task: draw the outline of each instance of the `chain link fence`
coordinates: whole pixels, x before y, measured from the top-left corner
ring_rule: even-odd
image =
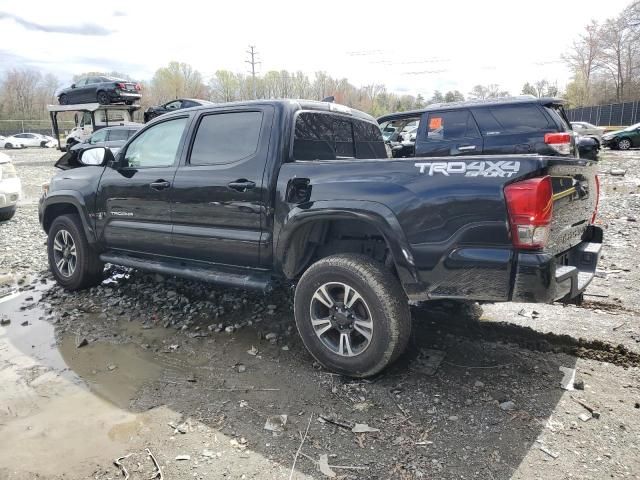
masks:
[[[35,133],[53,136],[53,129],[50,120],[0,120],[0,135],[5,136],[10,136],[19,133]],[[74,121],[64,121],[58,120],[59,130],[62,135],[66,135],[75,125]]]
[[[588,107],[581,107],[567,110],[567,115],[570,121],[584,121],[599,126],[607,127],[610,126],[628,126],[636,123],[640,123],[640,100],[636,101]]]

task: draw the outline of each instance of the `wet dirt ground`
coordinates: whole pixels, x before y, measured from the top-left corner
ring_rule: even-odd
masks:
[[[124,467],[131,479],[150,479],[160,469],[164,479],[223,478],[236,479],[319,478],[384,479],[489,479],[640,478],[640,407],[640,339],[636,216],[640,215],[640,152],[605,152],[600,164],[603,195],[599,219],[605,230],[605,255],[583,306],[512,304],[474,306],[440,303],[413,308],[414,328],[410,349],[396,364],[375,378],[355,381],[321,370],[306,352],[293,327],[291,290],[279,290],[267,296],[111,267],[103,285],[80,293],[66,293],[53,284],[46,270],[45,237],[38,226],[36,205],[40,184],[54,172],[55,151],[34,150],[11,152],[26,192],[15,218],[0,225],[0,319],[11,322],[0,326],[0,479],[125,479]],[[563,390],[561,367],[576,369],[576,381],[584,383],[584,390]],[[286,414],[286,425],[274,433],[264,426]],[[353,433],[354,424],[365,424],[378,431]],[[627,170],[624,176],[609,175],[612,167]]]

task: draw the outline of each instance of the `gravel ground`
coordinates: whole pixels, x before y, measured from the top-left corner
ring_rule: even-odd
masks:
[[[104,283],[86,292],[66,293],[52,283],[46,270],[45,237],[38,224],[34,203],[40,184],[50,176],[56,152],[31,150],[11,153],[27,193],[14,219],[0,225],[0,274],[12,274],[20,284],[21,294],[0,304],[0,315],[12,320],[0,333],[0,479],[125,478],[112,460],[132,453],[121,461],[133,479],[152,477],[155,466],[145,450],[149,447],[167,479],[208,478],[331,478],[318,468],[324,457],[340,479],[468,478],[489,479],[578,478],[640,478],[638,367],[640,363],[640,340],[636,218],[640,213],[640,179],[635,170],[640,152],[606,152],[600,162],[603,196],[598,220],[605,228],[605,253],[583,306],[512,304],[460,305],[443,302],[413,308],[414,329],[410,350],[392,367],[374,379],[354,381],[321,370],[305,351],[293,325],[291,290],[280,290],[266,296],[113,267]],[[562,368],[576,369],[577,391],[561,390]],[[270,432],[265,425],[286,414],[285,426]],[[353,433],[354,424],[366,424],[376,431]],[[609,175],[611,168],[627,170],[624,176]]]

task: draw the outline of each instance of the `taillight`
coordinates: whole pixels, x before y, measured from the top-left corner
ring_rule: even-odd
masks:
[[[122,90],[126,89],[126,87],[124,83],[116,83],[116,87]]]
[[[544,142],[557,152],[564,155],[569,155],[571,152],[571,134],[566,132],[560,132],[556,133],[546,133],[544,137]]]
[[[138,83],[135,84],[135,89],[136,91],[140,91],[141,89],[141,85]]]
[[[596,196],[596,202],[594,210],[591,221],[591,224],[594,224],[597,216],[599,202],[600,196],[600,181],[598,175],[595,176]]]
[[[553,190],[550,176],[545,176],[526,180],[507,185],[504,190],[508,211],[513,244],[516,248],[527,249],[539,249],[544,247],[548,239],[553,210]]]

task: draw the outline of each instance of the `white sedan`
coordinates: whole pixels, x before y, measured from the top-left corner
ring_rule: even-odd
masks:
[[[51,148],[56,146],[56,142],[52,137],[34,133],[20,133],[4,138],[2,146],[6,149],[19,148],[34,147]]]

